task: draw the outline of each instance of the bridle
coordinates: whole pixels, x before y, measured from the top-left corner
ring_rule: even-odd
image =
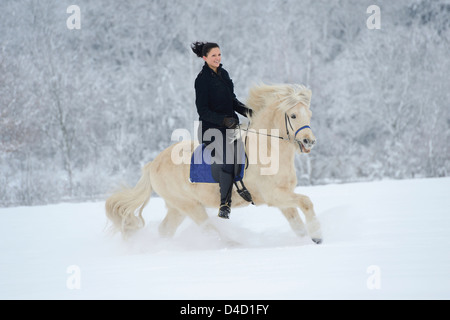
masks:
[[[250,130],[249,128],[250,124],[250,122],[248,122],[247,127],[246,129],[238,127],[240,128],[240,129],[245,131],[267,136],[274,137],[283,140],[287,141],[291,141],[291,137],[290,133],[289,128],[290,127],[293,132],[295,130],[292,125],[288,115],[286,111],[285,113],[285,129],[286,127],[287,138],[283,137],[259,132]],[[309,125],[305,125],[295,131],[293,138],[294,141],[299,142],[296,138],[297,135],[300,131],[308,128],[311,129]],[[302,153],[303,153],[303,149],[304,148],[300,147]],[[289,127],[288,126],[289,123]]]
[[[287,140],[291,141],[290,140],[290,135],[288,127],[288,122],[293,132],[294,128],[292,126],[290,119],[286,111],[285,116],[285,122],[286,130],[288,138]],[[303,126],[296,131],[294,135],[294,141],[296,137],[296,136],[301,130],[309,128],[310,129],[311,129],[309,125],[304,125],[306,126]]]

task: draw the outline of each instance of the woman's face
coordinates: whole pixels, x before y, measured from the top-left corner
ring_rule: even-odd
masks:
[[[214,47],[216,48],[212,48],[207,55],[208,56],[203,56],[204,61],[206,61],[206,62],[210,68],[216,71],[219,66],[221,62],[221,53],[220,48]]]

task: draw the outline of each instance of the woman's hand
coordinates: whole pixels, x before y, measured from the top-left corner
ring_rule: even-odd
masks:
[[[229,129],[235,129],[239,123],[234,117],[225,117],[223,123],[224,126]]]

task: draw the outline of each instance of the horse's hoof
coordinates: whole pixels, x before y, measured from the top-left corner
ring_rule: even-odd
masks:
[[[312,241],[317,244],[321,244],[322,243],[322,239],[318,238],[312,238]]]

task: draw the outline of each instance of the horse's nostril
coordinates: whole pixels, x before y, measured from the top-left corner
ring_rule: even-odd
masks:
[[[309,144],[309,140],[305,138],[304,140],[303,138],[303,142],[305,145]]]
[[[316,140],[312,140],[311,143],[313,146],[316,142]]]

